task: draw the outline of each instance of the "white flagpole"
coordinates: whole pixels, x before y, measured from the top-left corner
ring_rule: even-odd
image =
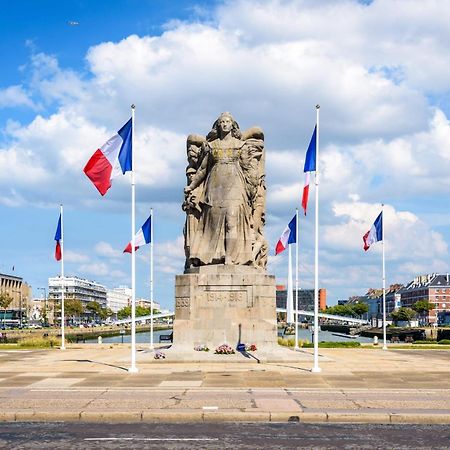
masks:
[[[298,270],[299,270],[298,265],[299,255],[298,250],[299,232],[298,234],[299,224],[299,220],[298,207],[296,210],[296,267],[295,272],[296,270],[295,283],[295,309],[294,313],[295,323],[295,341],[294,350],[299,350],[298,341],[298,287],[299,289]]]
[[[132,234],[131,243],[131,250],[132,256],[131,260],[132,264],[131,271],[132,297],[131,314],[132,312],[131,335],[131,367],[127,370],[134,373],[138,372],[136,365],[136,324],[135,320],[136,292],[135,267],[135,193],[135,176],[134,171],[135,149],[134,143],[135,125],[135,105],[131,105],[132,115],[132,150],[131,173],[131,230]]]
[[[318,232],[319,210],[319,113],[320,105],[316,105],[316,155],[315,188],[315,277],[314,300],[314,364],[311,370],[313,372],[321,372],[318,362],[318,351],[319,333],[318,312],[319,307],[318,288],[318,244],[319,246],[318,240],[319,236]]]
[[[383,350],[387,350],[386,337],[386,294],[385,273],[385,247],[384,243],[385,239],[384,230],[384,204],[382,204],[382,270],[383,292]]]
[[[150,287],[151,307],[151,311],[150,334],[150,349],[154,349],[153,327],[154,321],[153,314],[154,304],[153,277],[154,273],[153,266],[153,230],[154,226],[153,215],[153,208],[151,208],[150,217],[151,226],[150,233]]]
[[[61,350],[65,350],[65,314],[64,310],[65,296],[64,288],[65,289],[64,261],[64,227],[63,206],[61,203],[60,207],[61,221],[61,240],[60,244],[61,248],[61,286],[62,290],[61,297]]]
[[[292,271],[292,257],[291,244],[288,243],[288,278],[287,293],[286,316],[286,320],[287,324],[291,324],[294,322],[293,311],[293,294]]]

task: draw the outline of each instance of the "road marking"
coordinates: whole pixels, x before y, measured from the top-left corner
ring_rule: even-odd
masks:
[[[218,406],[203,406],[202,409],[205,410],[218,410]]]
[[[218,438],[135,438],[133,437],[127,438],[84,438],[85,441],[218,441]]]

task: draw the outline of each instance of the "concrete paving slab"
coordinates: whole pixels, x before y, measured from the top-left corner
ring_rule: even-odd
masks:
[[[200,380],[164,380],[166,381],[162,381],[159,385],[161,387],[173,387],[177,388],[182,387],[198,387],[202,385],[202,381]]]
[[[294,411],[298,412],[304,410],[295,400],[283,398],[284,399],[270,398],[260,398],[255,400],[256,409],[257,408],[261,410],[276,412],[283,411],[287,412]]]
[[[82,378],[47,378],[28,385],[29,388],[66,388],[81,382],[85,379]]]

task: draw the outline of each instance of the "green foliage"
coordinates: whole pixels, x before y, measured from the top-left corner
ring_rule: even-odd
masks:
[[[415,317],[417,313],[412,308],[404,307],[400,307],[397,311],[393,311],[391,314],[392,318],[396,321],[405,321],[409,322]]]
[[[352,304],[352,308],[355,313],[356,314],[360,316],[368,312],[369,308],[368,304],[361,302],[360,303],[356,303]]]
[[[443,339],[439,341],[438,340],[438,344],[443,345],[450,345],[450,340],[448,339]]]
[[[124,319],[132,317],[131,316],[131,306],[127,306],[118,311],[117,315],[119,320],[120,319]],[[139,306],[136,306],[136,317],[146,316],[151,314],[151,308],[147,308]],[[153,312],[155,313],[158,311],[154,309]]]
[[[360,343],[356,341],[346,341],[342,342],[320,342],[319,345],[320,348],[351,348],[360,347]],[[278,344],[282,346],[290,347],[294,347],[295,343],[295,339],[289,339],[278,337]],[[314,344],[307,340],[304,341],[299,339],[298,343],[299,347],[306,348],[313,348]]]
[[[100,304],[96,301],[92,301],[86,304],[86,308],[87,310],[95,315],[99,315],[101,310],[102,309]]]
[[[346,341],[342,342],[319,342],[318,346],[321,348],[353,348],[360,347],[362,343],[355,341]],[[310,343],[303,345],[303,348],[312,348],[314,347],[313,343]]]
[[[368,312],[369,307],[366,303],[362,302],[354,303],[347,303],[343,305],[337,305],[326,308],[325,313],[329,314],[336,315],[351,317],[360,316]]]
[[[423,299],[416,302],[412,305],[412,309],[417,312],[417,313],[422,314],[426,313],[434,308],[434,305],[427,300]]]
[[[68,299],[64,301],[64,313],[66,317],[82,316],[83,312],[83,306],[81,301],[77,299]]]
[[[0,306],[1,308],[6,310],[12,301],[13,300],[11,296],[8,293],[4,292],[0,292]]]
[[[41,337],[28,337],[19,339],[17,343],[19,347],[34,348],[49,348],[54,347],[60,344],[60,340],[53,336],[45,338]]]
[[[423,340],[418,340],[414,341],[414,344],[424,345],[429,344],[437,344],[437,341],[429,340],[431,341]]]

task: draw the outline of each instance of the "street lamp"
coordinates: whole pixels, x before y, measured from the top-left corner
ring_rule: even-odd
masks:
[[[47,297],[46,288],[44,287],[39,287],[36,289],[43,291],[44,293],[44,314],[46,315],[43,315],[44,323],[44,325],[47,325],[48,320],[47,317]]]
[[[20,295],[19,300],[20,298],[19,309],[19,320],[20,328],[22,328],[22,291],[20,290],[12,290],[12,292],[17,293]]]

